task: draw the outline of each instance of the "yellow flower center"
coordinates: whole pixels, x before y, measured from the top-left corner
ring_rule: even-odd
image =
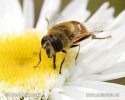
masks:
[[[6,37],[0,37],[0,82],[4,82],[8,84],[8,87],[12,87],[17,86],[21,87],[25,89],[29,86],[33,88],[34,88],[35,85],[37,89],[43,89],[43,90],[47,88],[47,83],[49,80],[56,81],[59,75],[59,70],[60,64],[64,56],[64,54],[60,52],[58,53],[57,54],[57,58],[56,63],[57,67],[54,71],[52,58],[48,58],[43,48],[42,51],[42,56],[41,54],[42,60],[40,64],[37,68],[34,69],[34,66],[36,66],[39,60],[39,53],[41,45],[42,34],[34,30],[29,30],[27,31],[26,31],[20,35],[10,35],[12,36],[7,35]],[[72,48],[68,53],[68,54],[64,63],[64,66],[62,67],[66,67],[71,66],[71,65],[74,61],[72,53],[74,52]]]

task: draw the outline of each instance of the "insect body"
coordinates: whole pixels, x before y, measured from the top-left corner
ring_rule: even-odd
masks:
[[[53,57],[53,65],[55,70],[56,66],[56,62],[55,64],[56,58],[56,54],[57,52],[61,52],[65,53],[65,56],[62,61],[60,66],[60,70],[59,72],[61,75],[61,69],[63,64],[65,60],[66,54],[67,54],[66,50],[70,48],[77,47],[77,46],[79,47],[75,60],[75,62],[77,58],[79,53],[80,48],[80,44],[77,44],[81,41],[91,36],[92,36],[92,39],[102,39],[109,38],[110,36],[102,38],[99,38],[95,36],[95,35],[88,31],[84,25],[79,22],[75,21],[70,21],[66,22],[63,22],[55,25],[51,27],[48,31],[47,35],[46,35],[42,38],[41,43],[42,47],[45,49],[46,53],[50,59],[51,58]],[[40,61],[38,63],[36,67],[38,66],[41,61],[41,51],[39,54]]]

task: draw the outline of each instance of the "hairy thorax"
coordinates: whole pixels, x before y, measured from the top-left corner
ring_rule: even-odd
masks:
[[[85,27],[83,27],[83,25],[77,22],[73,21],[68,21],[70,22],[64,22],[56,25],[51,28],[48,32],[49,35],[51,35],[55,36],[60,39],[63,43],[64,44],[64,48],[69,48],[73,43],[74,42],[82,36],[85,35],[86,36],[87,31]]]

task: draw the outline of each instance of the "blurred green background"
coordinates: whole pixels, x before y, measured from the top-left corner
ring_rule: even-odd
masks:
[[[88,8],[87,9],[91,11],[91,14],[93,14],[103,3],[107,1],[110,2],[110,6],[116,7],[115,8],[115,12],[114,16],[117,16],[124,8],[125,10],[125,0],[89,0]],[[41,8],[41,4],[42,5],[44,0],[34,0],[35,4],[35,19],[36,21],[34,22],[37,22],[39,14]],[[61,11],[68,3],[72,0],[62,0]]]
[[[115,12],[114,16],[117,16],[124,8],[125,10],[125,0],[89,0],[88,8],[87,8],[90,12],[91,10],[91,15],[105,2],[107,1],[110,2],[110,6],[116,7],[115,8]],[[40,10],[44,0],[34,0],[35,6],[35,24],[37,21],[39,16]],[[125,85],[125,78],[119,78],[121,79],[116,79],[108,82],[118,83],[116,84],[121,84]],[[61,11],[68,3],[72,0],[62,0]],[[20,0],[21,4],[24,4],[22,3],[23,1],[24,0]]]
[[[97,10],[95,9],[99,9],[98,8],[102,3],[106,1],[110,2],[110,6],[116,7],[115,8],[115,12],[114,16],[115,16],[120,13],[124,8],[125,10],[125,0],[90,0],[88,8],[91,12],[95,12]]]
[[[105,2],[107,1],[110,2],[110,6],[116,7],[115,8],[115,12],[114,16],[117,16],[124,8],[125,10],[125,0],[89,0],[89,3],[87,8],[90,12],[91,10],[91,15]],[[37,22],[39,15],[41,7],[44,1],[45,0],[34,0],[35,6],[35,24]],[[62,0],[61,11],[66,5],[67,7],[67,4],[72,0]],[[23,0],[20,0],[21,5],[23,5]],[[84,2],[84,0],[83,0],[83,4]]]

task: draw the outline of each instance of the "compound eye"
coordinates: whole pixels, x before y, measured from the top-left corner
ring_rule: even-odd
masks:
[[[47,35],[43,37],[41,41],[41,42],[42,47],[45,43],[46,42],[51,38]]]
[[[45,41],[44,36],[41,41],[41,45],[43,46],[45,44],[46,40]]]

